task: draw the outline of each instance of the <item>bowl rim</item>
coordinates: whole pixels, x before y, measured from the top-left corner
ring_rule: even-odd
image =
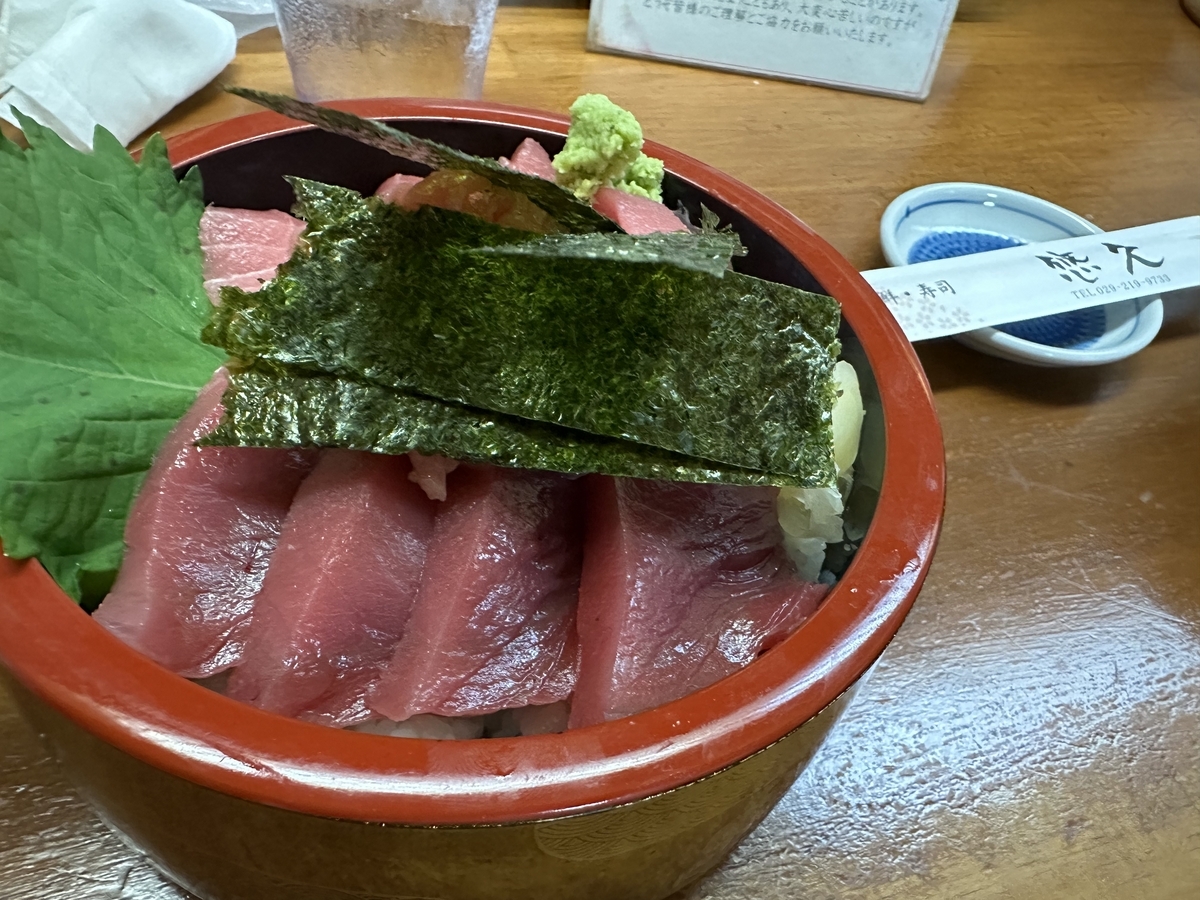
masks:
[[[749,666],[699,692],[631,717],[555,735],[466,741],[436,741],[347,732],[277,716],[226,698],[161,668],[102,628],[62,592],[35,560],[0,560],[0,660],[31,693],[83,729],[145,763],[201,786],[255,802],[322,817],[423,826],[495,825],[539,820],[613,807],[670,791],[731,766],[782,738],[821,711],[864,673],[894,636],[927,574],[941,525],[946,484],[942,438],[928,383],[913,348],[876,294],[842,256],[786,209],[728,175],[667,147],[647,140],[645,151],[664,160],[667,170],[741,212],[795,256],[842,305],[882,390],[886,461],[875,518],[853,563],[816,612],[798,631]],[[564,134],[569,121],[564,116],[489,102],[406,98],[346,101],[331,105],[368,117],[509,125],[531,133]],[[219,150],[312,127],[262,111],[199,128],[167,141],[173,166],[189,165]]]

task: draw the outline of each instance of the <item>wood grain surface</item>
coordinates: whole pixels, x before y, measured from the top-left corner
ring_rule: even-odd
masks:
[[[721,868],[686,895],[687,900],[949,898],[1101,898],[1171,900],[1200,896],[1200,373],[1200,295],[1168,296],[1165,328],[1151,347],[1125,362],[1090,370],[1038,370],[984,357],[947,340],[920,346],[945,431],[949,481],[945,528],[932,571],[912,614],[830,739],[785,799]],[[883,265],[877,233],[880,214],[893,196],[922,182],[984,181],[1034,193],[1112,229],[1200,212],[1200,31],[1175,0],[962,0],[929,101],[921,104],[585,52],[586,12],[575,5],[501,8],[491,52],[485,98],[561,111],[581,92],[603,92],[636,112],[648,135],[731,173],[791,209],[862,269]],[[0,694],[0,899],[5,900],[173,900],[183,896],[95,820]],[[291,90],[276,32],[246,37],[222,81],[275,90]],[[247,111],[249,105],[210,86],[158,123],[168,135]]]

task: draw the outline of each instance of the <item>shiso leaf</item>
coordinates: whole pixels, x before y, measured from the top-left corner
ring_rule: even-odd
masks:
[[[333,447],[399,455],[412,450],[472,462],[581,474],[600,471],[615,475],[662,480],[756,485],[781,484],[780,476],[712,464],[638,444],[475,409],[338,376],[312,375],[260,362],[246,369],[232,371],[223,400],[227,415],[218,429],[204,440],[205,444],[274,447]]]
[[[745,249],[733,232],[716,232],[708,234],[692,234],[685,231],[642,235],[608,234],[552,235],[524,242],[483,247],[469,252],[476,254],[507,256],[538,257],[547,259],[604,260],[614,262],[669,265],[721,278],[729,267],[731,256],[744,255]]]
[[[6,554],[17,559],[37,556],[64,591],[79,600],[87,583],[102,584],[122,558],[124,524],[128,509],[158,446],[224,357],[196,339],[211,306],[203,291],[198,225],[203,208],[198,170],[177,182],[160,137],[150,139],[138,164],[108,132],[97,128],[94,153],[80,153],[31,119],[20,118],[30,149],[21,150],[0,136],[0,398],[0,534]]]
[[[252,295],[227,287],[203,337],[243,360],[261,359],[313,374],[332,375],[513,416],[651,446],[707,461],[786,476],[786,482],[816,486],[834,483],[830,414],[840,309],[833,299],[728,271],[722,278],[664,263],[626,264],[602,259],[481,253],[477,247],[520,244],[541,239],[442,209],[424,207],[413,213],[341,188],[293,179],[301,214],[310,221],[306,251],[296,254],[262,290]]]
[[[557,221],[565,232],[619,232],[618,226],[564,189],[547,180],[508,169],[495,160],[472,155],[434,141],[417,137],[379,122],[278,94],[239,87],[226,87],[227,91],[284,115],[385,151],[395,156],[438,169],[448,168],[468,171],[484,176],[497,185],[523,194]]]

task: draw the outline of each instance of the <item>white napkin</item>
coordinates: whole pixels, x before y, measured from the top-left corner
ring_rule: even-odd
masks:
[[[209,82],[235,57],[236,33],[232,23],[185,0],[1,0],[0,5],[0,68],[0,94],[0,117],[17,124],[13,107],[54,130],[67,142],[80,149],[90,149],[95,125],[103,125],[125,145],[168,111]]]
[[[234,25],[239,38],[262,29],[276,26],[276,16],[274,0],[189,0],[192,2],[216,13],[229,21]]]
[[[0,0],[0,77],[53,36],[65,21],[72,0]]]

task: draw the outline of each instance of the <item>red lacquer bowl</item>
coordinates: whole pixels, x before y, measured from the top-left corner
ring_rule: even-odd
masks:
[[[454,742],[391,738],[331,729],[278,717],[232,701],[173,675],[119,642],[68,599],[35,562],[0,561],[0,655],[18,703],[101,814],[174,879],[204,898],[337,897],[663,897],[705,874],[771,808],[835,720],[845,693],[879,656],[902,622],[926,574],[939,530],[944,500],[943,448],[929,389],[911,346],[874,292],[836,251],[786,210],[731,178],[676,151],[648,142],[645,150],[667,163],[666,195],[698,213],[701,202],[733,225],[750,251],[738,268],[755,275],[833,294],[844,306],[843,351],[858,369],[868,412],[858,470],[860,507],[876,503],[867,535],[851,565],[814,616],[799,631],[742,671],[688,697],[627,719],[557,735]],[[370,191],[395,170],[419,170],[385,154],[266,112],[190,132],[169,144],[175,165],[202,167],[208,201],[226,206],[289,208],[291,192],[281,175],[301,175]],[[529,134],[556,152],[568,123],[562,117],[493,104],[458,101],[370,100],[343,104],[357,114],[396,120],[397,126],[485,156],[508,154]]]

